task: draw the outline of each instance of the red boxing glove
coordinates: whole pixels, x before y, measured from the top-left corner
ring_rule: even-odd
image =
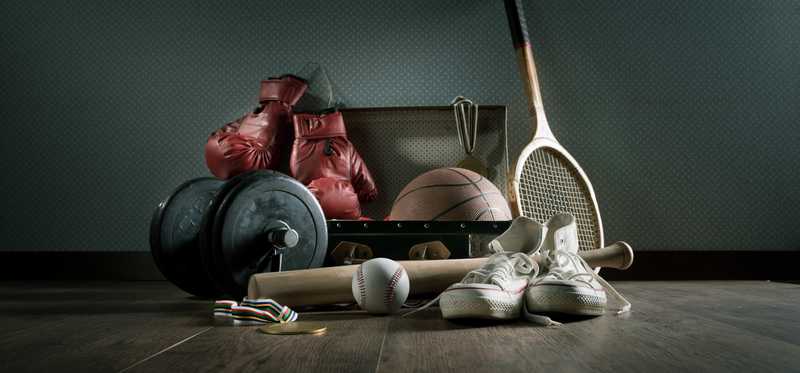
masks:
[[[313,181],[324,178],[346,182],[351,185],[351,189],[357,196],[356,202],[364,203],[374,200],[377,196],[377,188],[373,179],[363,160],[351,142],[347,139],[345,125],[340,111],[321,114],[299,113],[293,116],[295,138],[290,159],[290,174],[305,185],[309,185]],[[327,205],[320,198],[320,203],[328,219],[356,219],[360,217],[360,209],[357,217],[351,214],[339,214],[347,209]],[[331,195],[344,195],[342,184],[327,181],[321,184],[332,189]],[[345,204],[352,208],[349,198]],[[320,186],[319,190],[324,189]]]
[[[275,169],[280,165],[281,153],[285,151],[285,146],[291,130],[289,126],[293,106],[302,96],[307,88],[307,82],[290,74],[280,77],[262,81],[259,100],[260,106],[254,111],[212,133],[205,146],[205,156],[209,170],[216,176],[222,179],[228,179],[242,173],[260,169]]]
[[[325,213],[326,218],[333,219],[342,219],[355,220],[361,218],[360,203],[351,183],[348,181],[331,178],[321,178],[314,180],[308,184],[308,188],[316,197],[323,209]]]

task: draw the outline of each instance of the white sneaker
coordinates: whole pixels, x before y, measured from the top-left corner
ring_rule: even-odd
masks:
[[[577,228],[574,216],[567,214],[559,214],[552,217],[547,224],[547,233],[539,253],[545,257],[546,265],[540,277],[532,278],[525,295],[525,317],[532,321],[549,324],[554,323],[547,318],[536,314],[543,313],[559,313],[577,315],[596,316],[605,313],[607,306],[606,289],[622,304],[620,313],[630,309],[630,304],[591,268],[578,254],[578,245]]]
[[[492,255],[482,267],[468,273],[461,282],[452,285],[439,296],[439,303],[443,318],[447,319],[468,318],[491,319],[504,320],[518,318],[522,307],[524,294],[531,276],[538,272],[538,266],[526,253],[510,253],[505,252]]]
[[[546,227],[540,223],[528,217],[520,216],[514,219],[507,230],[498,236],[488,244],[489,251],[493,253],[504,252],[523,252],[529,254],[535,254],[542,246],[546,236]]]

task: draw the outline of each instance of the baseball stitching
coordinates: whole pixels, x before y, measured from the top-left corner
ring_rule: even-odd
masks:
[[[366,290],[365,281],[363,273],[362,266],[359,266],[357,270],[357,280],[360,296],[360,301],[359,303],[363,306],[361,307],[366,307]]]
[[[394,290],[400,279],[405,272],[404,268],[400,266],[395,272],[387,284],[384,294],[384,301],[385,305],[390,306],[392,305],[394,298]]]

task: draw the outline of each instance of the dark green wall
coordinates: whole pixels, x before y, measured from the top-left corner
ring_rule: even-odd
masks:
[[[444,105],[456,94],[511,107],[512,155],[526,142],[529,132],[522,93],[501,1],[190,1],[142,2],[5,0],[0,5],[2,113],[0,250],[147,250],[147,227],[151,211],[159,199],[184,180],[206,174],[202,153],[204,138],[213,129],[251,109],[259,78],[296,70],[310,60],[324,64],[347,106]],[[549,118],[555,133],[588,172],[598,194],[609,240],[627,240],[640,249],[797,249],[800,244],[800,151],[800,2],[786,0],[698,1],[536,1],[525,1]]]

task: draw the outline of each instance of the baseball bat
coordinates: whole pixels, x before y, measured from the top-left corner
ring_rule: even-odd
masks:
[[[351,287],[352,277],[358,266],[354,265],[340,266],[290,271],[255,274],[249,279],[248,298],[270,298],[286,306],[302,306],[347,303],[354,302]],[[398,262],[406,269],[410,282],[410,296],[439,293],[454,283],[459,282],[469,271],[479,268],[487,258],[462,259],[406,261]],[[626,243],[620,241],[601,249],[579,252],[580,256],[592,267],[604,267],[620,269],[626,269],[633,263],[633,249]],[[540,264],[544,263],[544,258],[537,254],[530,256]]]

